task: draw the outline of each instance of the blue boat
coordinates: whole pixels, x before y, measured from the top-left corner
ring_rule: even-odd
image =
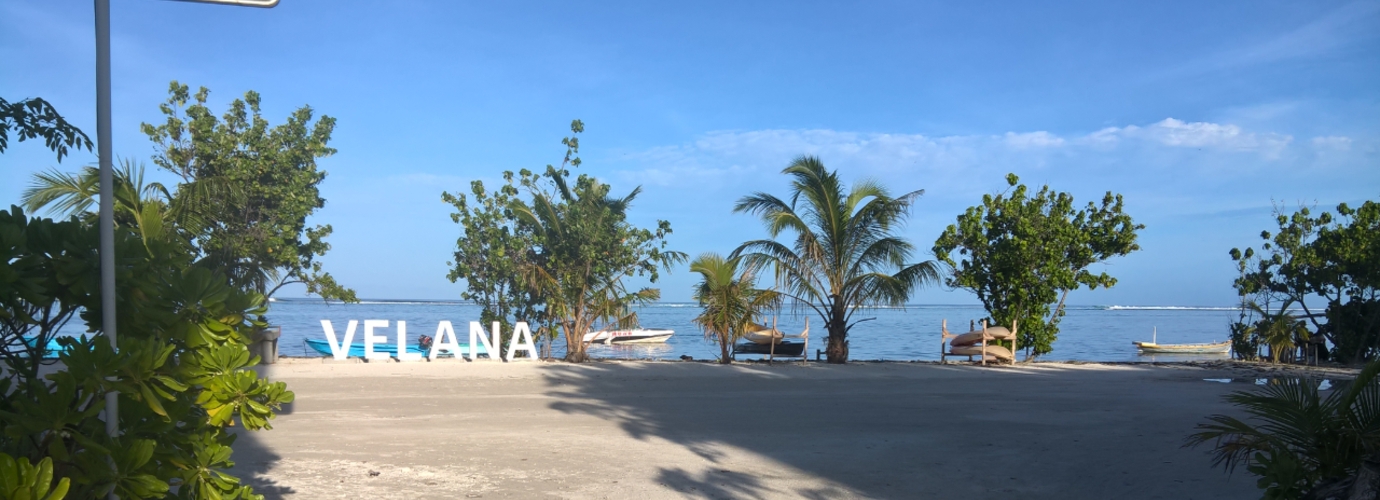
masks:
[[[47,341],[42,358],[45,359],[56,359],[59,357],[59,353],[69,350],[58,343],[56,337]],[[30,346],[35,345],[36,338],[32,337],[25,337],[24,342]]]
[[[306,345],[317,352],[327,356],[332,356],[331,344],[327,340],[313,339],[305,339]],[[385,353],[396,358],[397,352],[397,344],[374,344],[373,348],[375,353]],[[364,357],[365,351],[363,343],[353,343],[348,348],[347,357]],[[419,354],[424,357],[430,354],[429,348],[425,349],[415,344],[406,346],[407,352]],[[469,351],[469,344],[459,344],[461,352],[466,355]],[[479,353],[486,353],[485,346],[481,345],[475,350]],[[438,356],[452,356],[449,352],[443,351]]]

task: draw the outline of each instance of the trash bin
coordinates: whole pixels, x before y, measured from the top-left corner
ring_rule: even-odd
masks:
[[[262,364],[275,364],[278,358],[278,340],[281,335],[281,326],[269,326],[256,332],[249,347],[251,353],[260,356]]]

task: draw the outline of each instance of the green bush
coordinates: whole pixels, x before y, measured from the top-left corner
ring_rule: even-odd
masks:
[[[44,348],[62,326],[78,314],[92,334],[100,330],[101,310],[96,263],[97,230],[75,218],[63,221],[27,217],[18,206],[0,214],[0,341],[6,347],[2,358],[9,368],[0,379],[0,426],[0,452],[32,462],[50,463],[54,474],[70,480],[70,492],[76,498],[95,498],[112,491],[122,498],[257,498],[250,489],[222,471],[233,466],[230,447],[236,437],[223,429],[235,421],[249,430],[267,429],[276,409],[294,398],[284,385],[260,378],[248,368],[259,362],[246,348],[253,331],[265,325],[255,319],[265,313],[263,296],[233,287],[225,276],[193,261],[188,241],[173,228],[146,224],[116,228],[118,353],[103,336],[58,338],[63,349],[56,360],[64,369],[44,369]],[[108,436],[101,416],[107,393],[118,393],[120,435]]]

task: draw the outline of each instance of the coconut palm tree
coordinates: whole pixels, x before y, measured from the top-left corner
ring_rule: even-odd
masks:
[[[782,295],[772,290],[756,289],[755,284],[755,270],[748,266],[741,266],[744,257],[725,258],[716,253],[703,253],[690,263],[691,272],[701,274],[702,280],[694,288],[693,298],[703,307],[703,312],[692,320],[703,329],[705,337],[718,343],[721,348],[720,363],[727,364],[731,362],[731,346],[751,328],[766,311],[779,307]]]
[[[1282,354],[1292,351],[1297,339],[1307,340],[1309,336],[1306,322],[1288,312],[1288,308],[1292,305],[1294,301],[1286,301],[1277,313],[1272,313],[1255,302],[1250,302],[1246,304],[1251,311],[1259,315],[1261,319],[1254,324],[1253,328],[1257,335],[1270,349],[1271,360],[1275,363],[1280,363]]]
[[[771,238],[746,242],[731,256],[745,255],[750,266],[772,265],[779,289],[798,306],[810,308],[823,319],[829,334],[826,350],[829,363],[845,363],[848,358],[848,333],[859,321],[852,318],[858,308],[870,305],[903,306],[916,286],[939,282],[940,266],[935,260],[908,264],[914,246],[892,233],[904,222],[915,199],[923,194],[923,190],[913,191],[894,198],[882,184],[868,180],[859,181],[849,189],[815,156],[801,156],[782,171],[792,179],[789,202],[766,193],[758,192],[740,199],[734,211],[756,214],[763,220]],[[795,235],[789,246],[774,239],[786,231]]]
[[[176,224],[177,212],[171,206],[175,199],[163,184],[156,182],[145,182],[144,167],[127,160],[120,160],[120,166],[113,170],[114,220],[117,225],[131,228],[140,234],[146,245],[152,239],[162,239],[176,234],[179,227],[185,228],[187,224]],[[94,209],[99,199],[99,168],[87,166],[78,173],[68,173],[52,170],[35,174],[30,186],[22,194],[23,204],[31,213],[46,209],[48,213],[62,217],[76,216],[93,223],[98,216]],[[187,221],[196,221],[189,217],[182,217]]]

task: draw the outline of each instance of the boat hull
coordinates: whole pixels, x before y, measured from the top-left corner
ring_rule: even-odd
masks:
[[[734,354],[772,355],[786,357],[804,357],[805,343],[801,342],[783,342],[776,344],[773,349],[772,344],[761,344],[750,342],[742,342],[734,345]]]
[[[1224,342],[1205,344],[1158,344],[1150,342],[1133,342],[1139,349],[1141,353],[1150,354],[1226,354],[1230,352],[1230,342],[1224,340]]]

